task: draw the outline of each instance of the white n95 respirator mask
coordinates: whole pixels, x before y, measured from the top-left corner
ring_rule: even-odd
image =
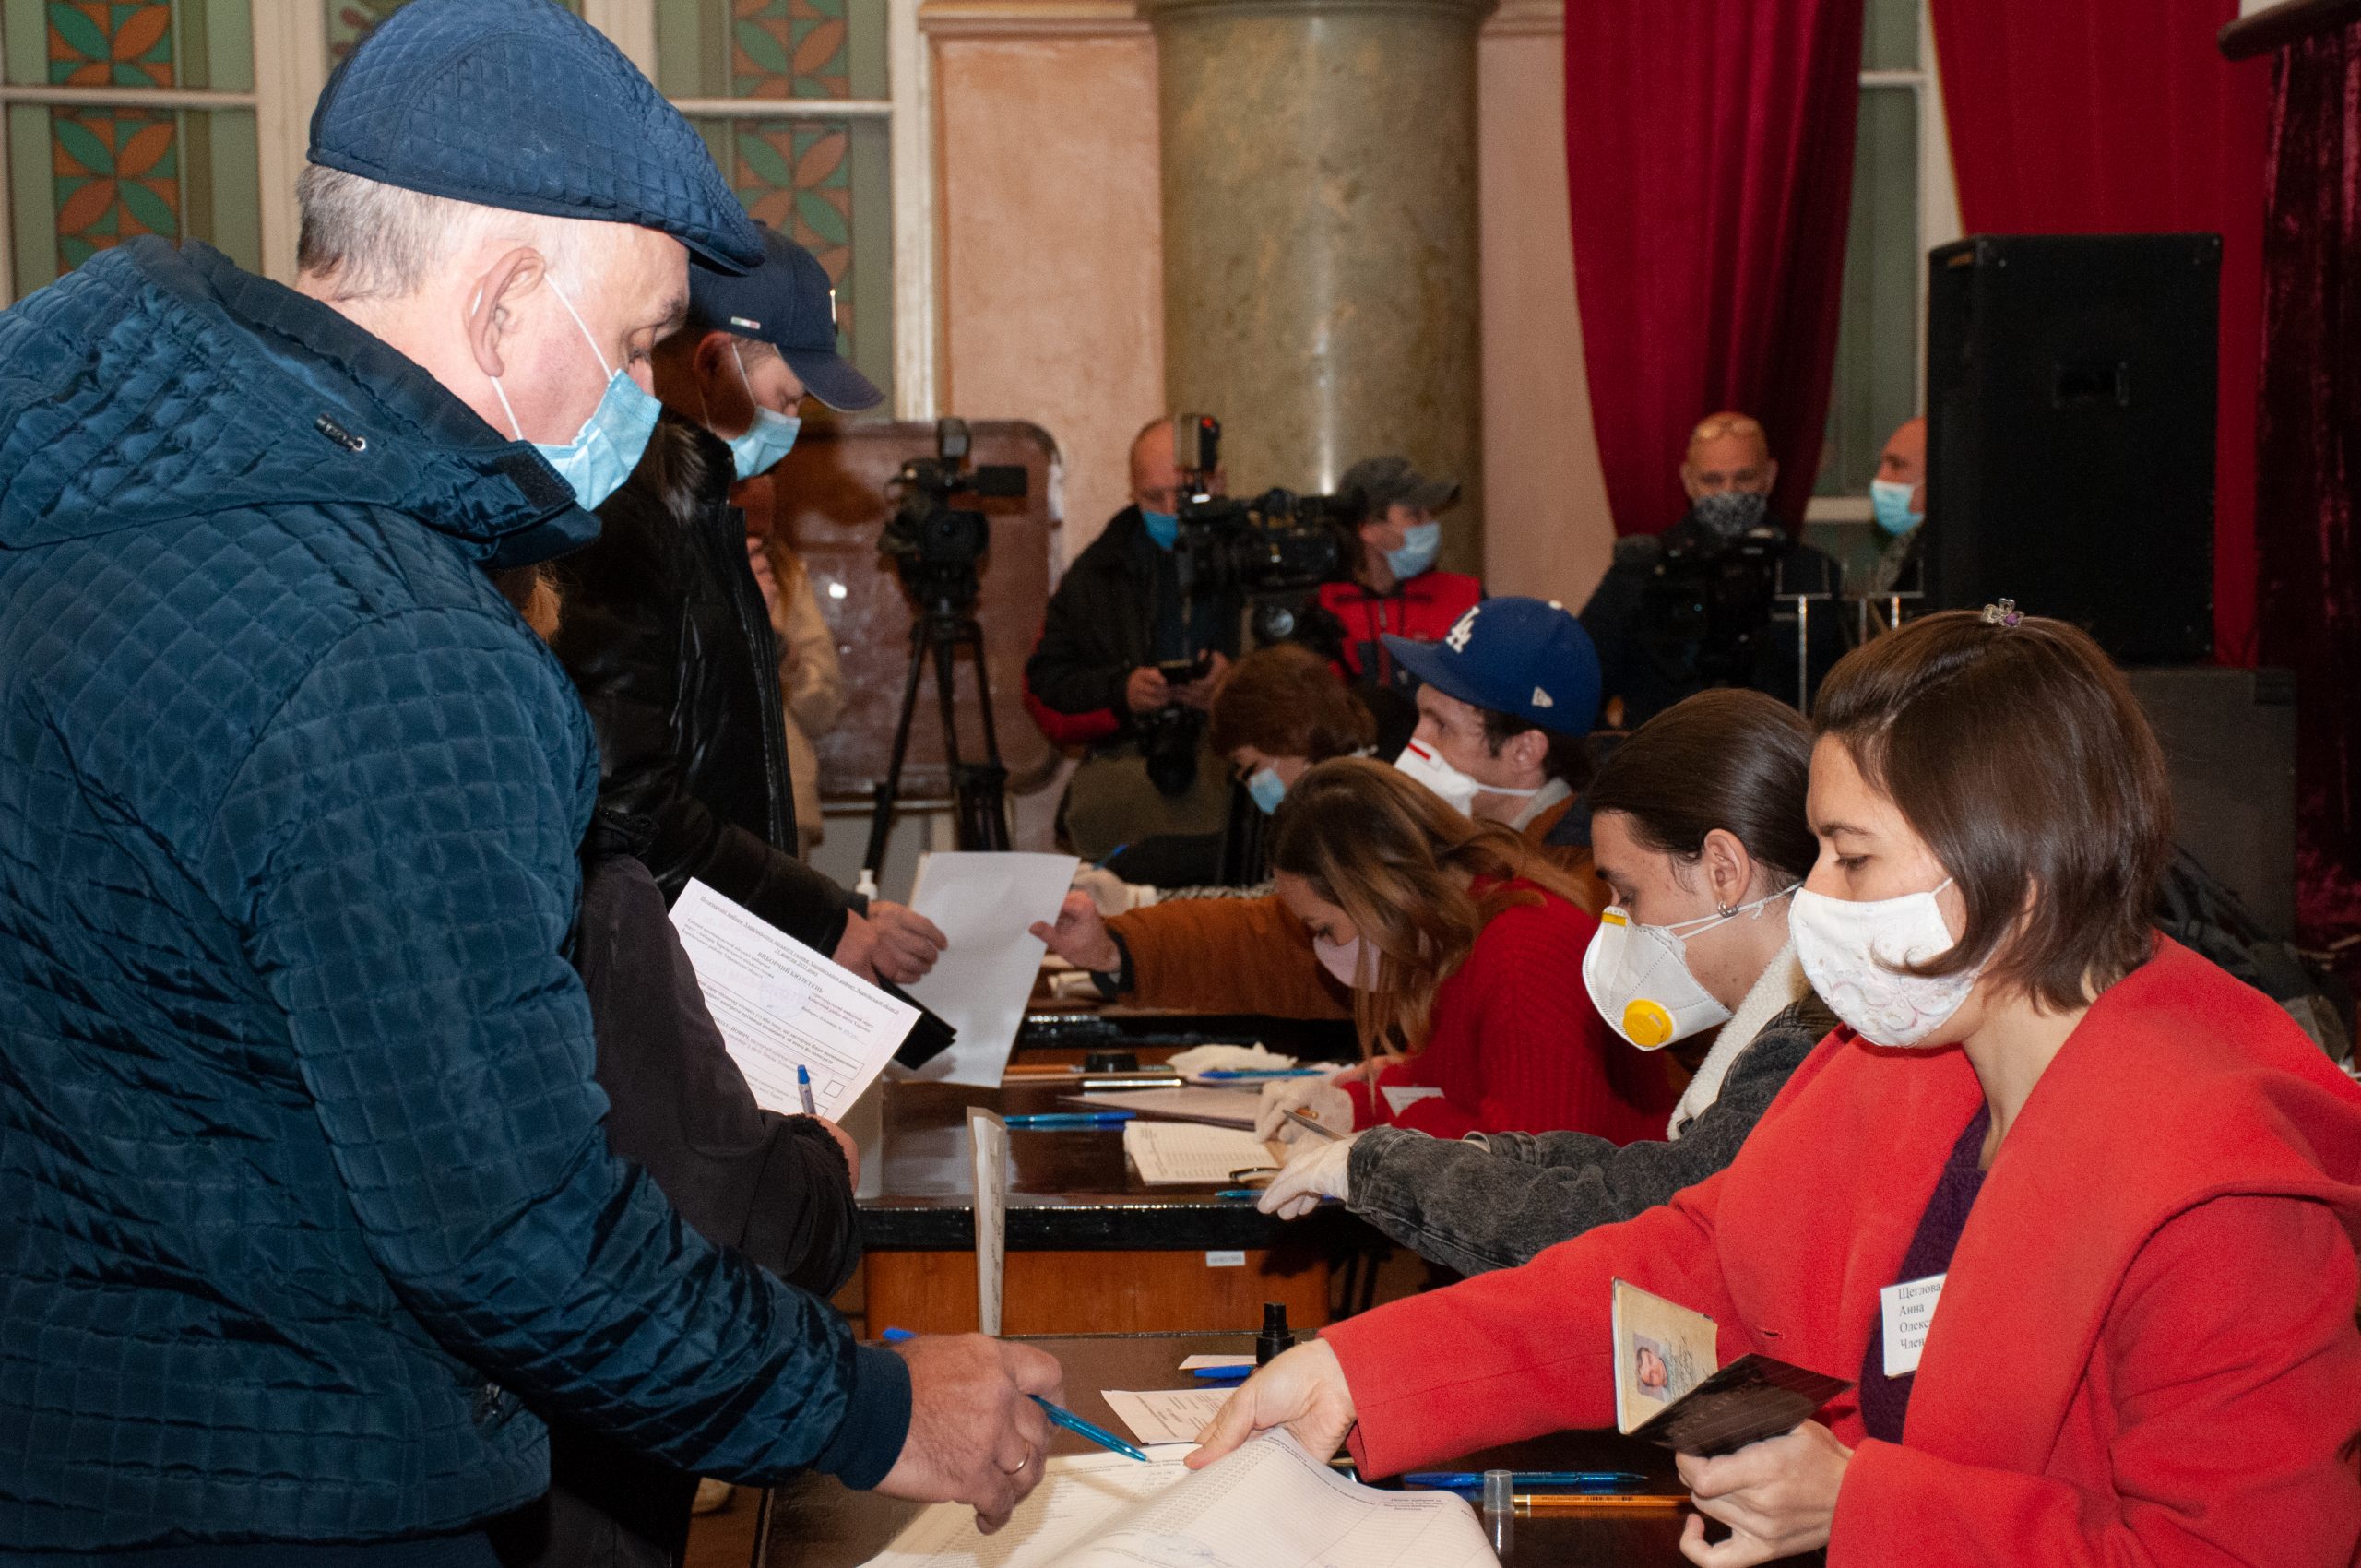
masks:
[[[1935,897],[1952,878],[1931,890],[1882,900],[1852,902],[1806,890],[1798,893],[1789,921],[1797,957],[1819,997],[1843,1021],[1873,1045],[1905,1048],[1922,1043],[1954,1014],[1977,980],[1983,966],[1948,976],[1920,976],[1900,968],[1939,956],[1956,944]]]
[[[1598,929],[1584,955],[1584,973],[1586,988],[1600,1016],[1633,1046],[1649,1051],[1726,1022],[1732,1013],[1703,987],[1686,963],[1687,940],[1797,891],[1792,887],[1724,912],[1667,926],[1631,923],[1625,909],[1612,906],[1602,913]]]
[[[1413,739],[1394,762],[1394,768],[1428,789],[1464,815],[1472,815],[1472,802],[1478,792],[1512,797],[1528,797],[1538,793],[1538,790],[1507,788],[1485,784],[1459,770],[1424,742]]]

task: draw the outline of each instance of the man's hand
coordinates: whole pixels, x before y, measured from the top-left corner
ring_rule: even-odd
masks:
[[[856,1187],[859,1183],[860,1164],[858,1146],[850,1137],[836,1123],[825,1117],[811,1115],[807,1119],[825,1130],[836,1143],[844,1157],[851,1184]]]
[[[1852,1453],[1818,1422],[1807,1422],[1784,1436],[1750,1443],[1734,1453],[1711,1459],[1679,1454],[1675,1463],[1700,1512],[1730,1526],[1732,1535],[1721,1543],[1706,1544],[1703,1517],[1690,1518],[1680,1543],[1684,1557],[1703,1568],[1743,1568],[1826,1546],[1839,1491]]]
[[[921,1336],[893,1347],[907,1360],[911,1379],[911,1423],[901,1455],[876,1490],[885,1495],[919,1502],[959,1502],[975,1507],[979,1528],[988,1534],[997,1530],[1041,1478],[1050,1435],[1049,1420],[1031,1395],[1055,1400],[1062,1396],[1062,1367],[1054,1358],[1038,1349],[970,1334],[954,1336]]]
[[[1122,957],[1089,893],[1077,890],[1067,893],[1054,926],[1045,922],[1033,922],[1029,932],[1045,944],[1051,952],[1082,968],[1105,972],[1120,968]]]
[[[1229,661],[1218,651],[1212,654],[1208,672],[1199,679],[1170,689],[1170,700],[1202,711],[1208,708],[1216,692],[1230,667]]]
[[[875,930],[869,921],[857,912],[847,909],[844,932],[831,957],[835,963],[864,980],[874,981],[877,977],[874,962],[877,942]]]
[[[749,563],[770,617],[776,622],[780,613],[780,598],[778,586],[764,540],[757,536],[748,534],[746,540]]]
[[[1335,1353],[1324,1341],[1313,1340],[1290,1348],[1260,1369],[1224,1404],[1215,1420],[1198,1435],[1199,1447],[1185,1458],[1189,1468],[1201,1468],[1227,1455],[1264,1430],[1285,1425],[1316,1460],[1324,1460],[1336,1451],[1357,1419],[1354,1404]]]
[[[1154,667],[1143,666],[1133,671],[1127,680],[1124,694],[1127,705],[1134,714],[1147,714],[1169,706],[1171,700],[1170,689],[1160,671]]]
[[[902,985],[917,981],[931,969],[940,953],[947,947],[947,939],[935,924],[906,905],[871,899],[867,918],[875,937],[872,965],[879,975]]]

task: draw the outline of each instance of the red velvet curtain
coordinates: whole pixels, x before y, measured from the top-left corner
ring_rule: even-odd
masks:
[[[2226,63],[2213,42],[2218,28],[2239,14],[2236,0],[1930,0],[1964,228],[1968,233],[2213,232],[2223,234],[2214,604],[2216,658],[2223,662],[2252,664],[2255,655],[2255,449],[2261,298],[2261,243],[2268,80],[2261,67]]]
[[[2266,662],[2294,669],[2298,685],[2302,925],[2316,937],[2361,926],[2361,738],[2355,731],[2355,693],[2361,681],[2361,542],[2355,536],[2354,479],[2361,474],[2361,25],[2284,50],[2273,68],[2267,224],[2263,246],[2263,353],[2257,532],[2260,568],[2260,653]]]
[[[1572,229],[1588,381],[1612,514],[1619,533],[1655,533],[1678,521],[1687,506],[1677,477],[1690,427],[1704,414],[1728,407],[1760,417],[1782,468],[1773,510],[1792,523],[1800,518],[1821,450],[1838,329],[1858,94],[1863,0],[1568,0],[1565,30]]]

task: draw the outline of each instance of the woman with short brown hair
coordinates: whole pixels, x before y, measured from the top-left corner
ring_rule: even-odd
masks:
[[[1821,853],[1790,914],[1797,953],[1818,992],[1846,1024],[1809,1060],[1727,1169],[1629,1222],[1592,1231],[1533,1261],[1354,1318],[1264,1368],[1209,1430],[1201,1464],[1259,1427],[1287,1423],[1318,1453],[1347,1434],[1370,1474],[1550,1431],[1613,1420],[1610,1282],[1619,1277],[1714,1318],[1724,1357],[1754,1350],[1857,1383],[1794,1431],[1715,1458],[1679,1457],[1699,1510],[1733,1532],[1712,1545],[1692,1519],[1682,1542],[1692,1562],[1731,1568],[1826,1545],[1832,1568],[1879,1562],[2343,1568],[2361,1541],[2361,1488],[2345,1445],[2361,1423],[2361,1335],[2354,1325],[2361,1206],[2361,1093],[2269,999],[2143,925],[2170,834],[2160,754],[2125,682],[2082,632],[2001,606],[1928,616],[1848,656],[1821,694],[1809,807]]]

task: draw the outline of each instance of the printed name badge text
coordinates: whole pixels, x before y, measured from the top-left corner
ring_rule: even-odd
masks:
[[[1926,1339],[1947,1276],[1935,1275],[1886,1287],[1880,1292],[1883,1341],[1883,1371],[1888,1377],[1898,1377],[1914,1372],[1918,1367]]]

